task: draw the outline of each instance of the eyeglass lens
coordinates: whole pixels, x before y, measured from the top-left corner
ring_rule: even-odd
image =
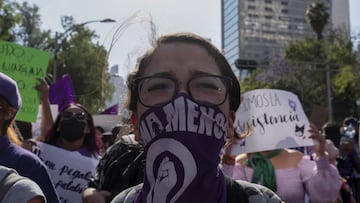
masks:
[[[179,90],[178,83],[174,80],[170,78],[162,77],[158,77],[153,77],[145,78],[139,81],[138,87],[138,91],[140,100],[144,105],[151,106],[159,106],[166,103],[170,101],[175,97]],[[227,94],[227,83],[222,77],[214,76],[202,76],[193,78],[188,81],[187,87],[191,97],[198,102],[204,102],[216,105],[223,103],[226,98]]]

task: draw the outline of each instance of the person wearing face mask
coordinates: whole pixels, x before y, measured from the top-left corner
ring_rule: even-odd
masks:
[[[132,119],[136,139],[144,145],[145,165],[143,184],[124,190],[113,199],[112,203],[127,202],[146,203],[189,202],[214,202],[218,203],[233,202],[281,202],[277,195],[265,187],[243,181],[234,181],[224,176],[219,167],[220,154],[228,132],[232,132],[235,112],[240,102],[240,85],[229,64],[219,50],[202,37],[189,33],[176,33],[160,37],[155,45],[139,59],[136,68],[128,77],[128,96],[127,107],[132,113]]]
[[[99,141],[96,135],[95,130],[93,119],[91,115],[86,108],[79,104],[73,103],[63,109],[63,111],[59,113],[52,127],[46,135],[45,139],[45,143],[65,149],[71,151],[77,151],[81,154],[87,157],[99,158]]]

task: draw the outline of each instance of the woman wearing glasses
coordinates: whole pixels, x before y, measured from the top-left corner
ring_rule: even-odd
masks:
[[[59,147],[71,151],[76,151],[80,152],[84,156],[97,158],[99,153],[99,149],[98,142],[96,135],[95,130],[93,119],[90,113],[84,107],[79,104],[70,104],[69,106],[65,107],[63,111],[59,113],[52,128],[50,129],[45,138],[45,143]]]
[[[115,197],[112,202],[146,202],[150,203],[181,202],[214,202],[218,203],[233,202],[280,202],[279,198],[271,191],[261,186],[243,182],[239,183],[226,178],[218,167],[220,159],[220,152],[224,144],[228,131],[233,131],[232,126],[236,110],[240,102],[240,86],[230,66],[220,51],[203,38],[189,33],[179,33],[165,36],[158,39],[154,47],[144,54],[139,60],[135,70],[128,76],[128,109],[132,111],[132,119],[137,140],[143,143],[145,156],[145,172],[143,184],[125,190]]]

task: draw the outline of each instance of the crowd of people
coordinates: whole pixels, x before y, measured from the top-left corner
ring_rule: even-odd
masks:
[[[241,99],[239,82],[223,54],[206,39],[191,33],[174,33],[160,37],[153,46],[139,58],[136,66],[127,78],[128,94],[125,107],[131,112],[131,131],[126,124],[115,125],[110,135],[94,124],[92,114],[80,104],[70,103],[61,109],[55,120],[52,119],[48,98],[49,92],[46,81],[38,78],[38,85],[33,88],[40,92],[41,110],[41,134],[35,137],[31,135],[31,126],[24,125],[19,121],[15,121],[17,112],[21,109],[21,97],[16,82],[7,75],[0,72],[0,202],[47,202],[51,203],[64,202],[48,170],[49,164],[33,153],[33,147],[40,142],[82,155],[83,159],[90,158],[98,161],[94,176],[90,180],[86,175],[67,170],[66,173],[86,180],[88,184],[78,193],[83,203],[127,203],[203,202],[232,203],[249,202],[266,202],[273,203],[282,202],[301,203],[360,202],[359,121],[353,117],[345,118],[343,124],[326,123],[321,130],[311,123],[308,130],[311,139],[318,143],[311,148],[313,153],[307,154],[296,149],[284,148],[235,155],[230,154],[235,141],[243,138],[234,129],[235,118]],[[78,160],[69,160],[70,165]]]

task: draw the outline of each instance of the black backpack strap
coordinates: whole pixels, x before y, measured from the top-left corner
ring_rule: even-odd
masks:
[[[25,177],[23,177],[15,173],[11,172],[10,172],[1,180],[0,185],[0,201],[1,203],[4,197],[7,193],[10,188],[18,181],[22,179],[25,179]]]
[[[247,195],[243,187],[239,183],[228,177],[225,177],[227,190],[227,203],[249,203]]]

